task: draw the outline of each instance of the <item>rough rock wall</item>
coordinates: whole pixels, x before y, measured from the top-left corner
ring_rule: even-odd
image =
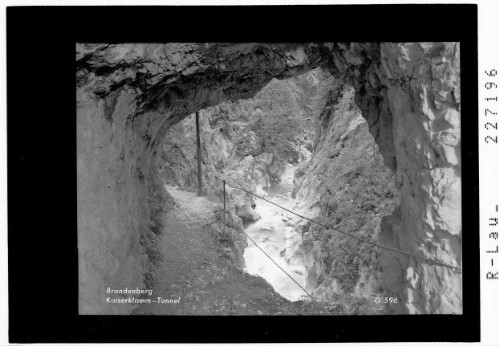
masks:
[[[143,288],[145,284],[147,268],[154,260],[149,245],[161,227],[159,219],[163,209],[173,204],[160,185],[153,156],[142,136],[127,125],[127,116],[135,111],[135,93],[130,90],[121,90],[103,100],[97,100],[80,93],[77,120],[78,131],[77,140],[78,188],[77,192],[78,204],[78,229],[80,314],[129,313],[132,307],[126,304],[112,305],[105,302],[107,288]],[[151,118],[154,114],[143,114],[144,119]],[[144,132],[144,125],[135,129]]]
[[[348,314],[379,314],[383,305],[376,305],[374,298],[382,295],[379,249],[346,236],[341,232],[374,242],[379,242],[380,225],[383,217],[390,216],[400,201],[393,172],[385,166],[377,145],[369,131],[369,127],[360,110],[354,102],[355,91],[353,87],[336,80],[336,87],[332,89],[326,106],[321,114],[317,140],[311,159],[300,166],[295,173],[295,185],[294,194],[298,203],[306,204],[309,209],[316,209],[318,216],[316,220],[336,230],[322,228],[304,220],[297,227],[302,237],[302,246],[306,255],[305,262],[307,269],[307,286],[313,290],[317,298],[323,301],[338,301]]]
[[[459,43],[391,43],[371,44],[353,43],[349,44],[337,44],[338,50],[332,50],[337,75],[356,89],[356,101],[369,125],[371,133],[378,144],[386,165],[396,173],[396,180],[401,192],[401,203],[392,216],[383,218],[380,240],[387,245],[456,266],[461,266],[461,185],[460,138],[460,64]],[[462,275],[453,270],[390,252],[384,251],[382,256],[383,282],[387,293],[399,297],[403,303],[389,306],[393,313],[462,313]]]
[[[413,251],[459,265],[461,258],[459,123],[460,114],[459,46],[455,44],[313,44],[161,44],[77,45],[78,205],[78,236],[80,279],[80,314],[129,313],[131,306],[113,307],[105,304],[105,289],[147,284],[147,268],[153,261],[147,253],[148,244],[161,226],[157,217],[168,200],[157,173],[157,151],[169,126],[198,110],[229,100],[250,97],[273,78],[288,78],[321,65],[332,70],[335,76],[356,89],[356,101],[368,123],[387,165],[395,170],[402,195],[399,213],[382,231],[385,241],[408,251]],[[386,286],[403,301],[397,312],[445,313],[462,311],[460,275],[442,268],[386,253],[384,268]]]
[[[462,233],[461,210],[460,87],[460,66],[459,43],[429,43],[409,44],[382,44],[380,51],[381,66],[369,76],[373,82],[368,85],[371,92],[377,88],[375,74],[384,86],[381,119],[391,113],[394,155],[396,162],[396,175],[402,197],[400,207],[392,223],[392,229],[387,227],[382,235],[385,242],[393,246],[456,266],[461,266],[461,239]],[[416,259],[384,252],[384,282],[389,290],[402,296],[405,305],[395,306],[395,312],[423,313],[462,313],[462,276],[447,268],[426,263]]]

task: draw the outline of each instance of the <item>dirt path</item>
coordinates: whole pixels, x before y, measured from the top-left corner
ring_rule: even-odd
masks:
[[[167,299],[165,303],[142,304],[135,313],[142,314],[173,315],[240,315],[319,314],[322,310],[302,302],[293,303],[279,296],[266,281],[259,277],[250,275],[235,266],[224,252],[224,246],[209,232],[203,231],[203,225],[213,221],[217,204],[193,193],[179,190],[170,186],[165,187],[176,203],[176,207],[164,215],[164,229],[159,241],[158,249],[162,252],[164,259],[154,270],[155,284],[152,300]]]

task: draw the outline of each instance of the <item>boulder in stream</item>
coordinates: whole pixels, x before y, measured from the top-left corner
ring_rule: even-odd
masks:
[[[253,210],[249,204],[246,204],[238,208],[236,208],[236,215],[240,217],[243,221],[255,221],[259,219],[260,219],[260,215]]]

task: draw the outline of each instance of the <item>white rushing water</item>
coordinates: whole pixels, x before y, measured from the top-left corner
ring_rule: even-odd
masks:
[[[299,237],[287,221],[288,217],[287,212],[260,199],[256,199],[256,206],[255,211],[261,216],[259,220],[249,225],[245,230],[252,239],[301,285],[305,288],[306,278],[306,270],[300,256],[295,256],[289,261],[285,261],[285,250]],[[248,246],[244,251],[245,269],[248,273],[260,276],[270,283],[277,293],[292,301],[303,299],[304,291],[299,287],[269,259],[248,239]],[[294,168],[290,165],[283,176],[281,184],[264,190],[268,193],[265,198],[292,210],[294,202],[290,195],[293,187],[292,180]]]

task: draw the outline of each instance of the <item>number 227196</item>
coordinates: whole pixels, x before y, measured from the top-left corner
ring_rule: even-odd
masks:
[[[498,131],[498,122],[487,121],[485,125],[485,129],[489,131]],[[498,137],[496,134],[495,136],[487,134],[485,137],[485,143],[498,143]],[[484,85],[486,90],[490,90],[497,89],[498,85],[494,82],[488,80]],[[492,78],[497,76],[497,69],[492,69],[489,71],[484,71],[487,76]],[[497,115],[498,113],[490,109],[493,107],[489,108],[485,108],[485,116],[493,115]],[[496,97],[485,97],[485,102],[493,101],[497,102],[499,97],[495,96]]]

